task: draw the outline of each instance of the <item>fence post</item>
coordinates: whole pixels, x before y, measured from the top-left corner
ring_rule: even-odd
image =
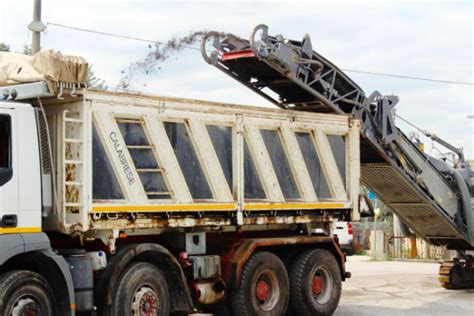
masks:
[[[413,259],[417,258],[418,253],[417,248],[417,239],[415,238],[411,238],[410,241],[410,258]]]

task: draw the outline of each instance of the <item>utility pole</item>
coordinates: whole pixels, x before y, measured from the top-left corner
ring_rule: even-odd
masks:
[[[46,29],[46,25],[44,25],[41,21],[41,0],[34,0],[34,2],[33,21],[28,25],[28,29],[33,32],[32,33],[32,54],[36,54],[40,51],[41,43],[40,44],[41,32],[42,32]]]
[[[397,215],[393,214],[393,219],[394,239],[394,250],[395,248],[394,254],[396,258],[400,258],[402,257],[401,252],[401,241],[400,224],[400,220]]]

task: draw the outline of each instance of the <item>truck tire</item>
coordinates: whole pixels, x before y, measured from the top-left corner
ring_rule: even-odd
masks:
[[[230,296],[233,314],[239,316],[273,316],[284,315],[288,305],[289,295],[289,282],[287,272],[283,263],[276,255],[268,252],[260,252],[253,254],[244,267],[240,277],[240,282],[237,289],[230,292]]]
[[[291,308],[297,316],[332,315],[338,306],[341,294],[341,274],[338,263],[335,258],[329,251],[321,249],[307,250],[297,257],[292,266],[290,273],[290,300]]]
[[[0,276],[0,315],[39,315],[44,316],[55,315],[54,300],[51,288],[42,276],[34,272],[24,270],[9,271]]]
[[[131,264],[125,271],[120,278],[114,297],[114,301],[110,309],[104,311],[103,315],[115,315],[119,316],[140,315],[168,316],[170,308],[169,292],[165,277],[161,271],[155,266],[149,263],[141,262]]]

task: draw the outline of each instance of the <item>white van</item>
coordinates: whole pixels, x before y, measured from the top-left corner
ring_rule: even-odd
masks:
[[[354,255],[353,234],[352,222],[344,221],[334,221],[332,224],[332,235],[335,235],[339,239],[339,243],[342,250],[348,255]]]

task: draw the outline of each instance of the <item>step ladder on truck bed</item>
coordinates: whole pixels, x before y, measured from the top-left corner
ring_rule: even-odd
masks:
[[[75,223],[75,217],[82,216],[84,208],[86,207],[86,199],[84,179],[85,179],[86,165],[84,157],[86,156],[84,118],[86,111],[82,110],[64,110],[62,113],[62,134],[61,147],[62,163],[59,167],[62,174],[62,191],[62,213],[66,223]]]
[[[449,166],[444,162],[427,155],[408,139],[403,132],[396,127],[393,110],[399,99],[395,96],[384,96],[376,91],[367,97],[362,89],[345,74],[328,60],[313,50],[309,35],[305,36],[302,41],[286,40],[282,35],[270,36],[266,25],[257,25],[248,40],[215,32],[208,33],[202,41],[201,50],[205,60],[271,102],[281,108],[304,111],[337,113],[354,116],[362,121],[361,140],[361,182],[369,188],[396,214],[421,237],[436,245],[444,245],[451,249],[462,250],[474,249],[474,216],[471,205],[470,182],[471,168],[465,161],[462,151],[437,138],[433,139],[460,156],[455,166]]]

